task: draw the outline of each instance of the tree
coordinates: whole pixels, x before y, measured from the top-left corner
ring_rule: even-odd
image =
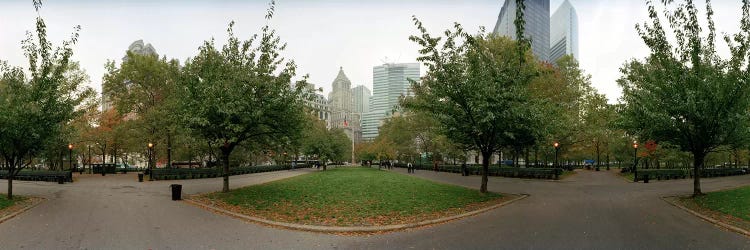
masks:
[[[103,94],[113,105],[117,112],[121,115],[120,120],[128,120],[127,124],[117,124],[113,127],[112,138],[118,140],[119,144],[111,145],[114,152],[113,156],[117,156],[117,149],[124,150],[123,146],[132,146],[131,150],[141,151],[148,142],[154,143],[157,148],[167,149],[171,147],[177,125],[174,123],[177,119],[172,111],[175,104],[175,85],[179,75],[179,63],[175,59],[169,60],[164,57],[160,59],[157,54],[142,54],[126,51],[127,58],[117,68],[114,61],[108,61],[106,65],[107,72],[103,78]],[[130,138],[137,138],[137,141],[131,140],[129,145],[124,145],[123,135],[129,129]],[[168,163],[171,163],[171,150],[167,150]],[[104,109],[104,113],[110,111]],[[105,149],[107,145],[102,145]]]
[[[399,115],[388,118],[379,129],[379,134],[375,141],[381,141],[389,146],[395,153],[395,158],[399,160],[409,160],[416,154],[415,145],[416,134],[413,116],[407,115]]]
[[[582,114],[583,128],[584,128],[582,132],[583,140],[587,142],[596,157],[596,168],[600,168],[601,156],[603,150],[607,150],[607,146],[611,139],[612,133],[609,125],[612,119],[614,119],[614,110],[607,104],[607,100],[605,96],[597,93],[592,93],[584,97],[583,106],[584,114]]]
[[[180,98],[177,110],[183,123],[196,135],[206,140],[221,151],[223,168],[223,192],[229,192],[229,156],[239,144],[249,140],[263,141],[299,133],[304,126],[305,114],[303,106],[304,98],[309,98],[309,94],[305,92],[305,77],[299,81],[293,82],[292,78],[296,75],[296,64],[279,56],[287,45],[281,43],[274,30],[265,25],[260,36],[254,34],[248,41],[240,41],[233,33],[234,22],[230,22],[228,29],[228,41],[221,49],[217,48],[213,40],[205,42],[199,49],[199,54],[185,63],[182,79],[179,83]],[[273,15],[274,3],[272,2],[265,19],[270,20]]]
[[[75,27],[71,39],[63,42],[63,46],[54,49],[47,36],[47,27],[40,15],[36,17],[36,32],[35,37],[30,31],[22,44],[29,63],[29,75],[28,79],[20,67],[13,67],[4,62],[0,62],[0,154],[4,160],[4,164],[8,171],[8,198],[12,199],[13,192],[12,187],[13,178],[22,169],[28,166],[31,162],[24,161],[43,151],[48,144],[60,134],[64,126],[75,117],[80,114],[79,105],[94,94],[93,90],[81,86],[88,77],[79,78],[80,74],[73,72],[76,67],[70,60],[73,53],[72,46],[77,42],[79,27]],[[34,1],[34,6],[37,12],[41,9],[42,1]]]
[[[342,129],[327,129],[325,122],[321,121],[314,117],[309,117],[310,126],[305,131],[302,142],[302,149],[304,154],[315,157],[323,163],[329,161],[336,161],[341,162],[349,160],[351,157],[351,141]]]
[[[623,89],[620,125],[630,133],[645,139],[668,142],[693,155],[693,167],[694,175],[693,196],[701,195],[700,175],[706,155],[723,145],[742,145],[747,137],[747,127],[750,120],[750,53],[750,5],[747,0],[742,0],[742,14],[740,32],[734,35],[725,35],[724,39],[727,43],[731,56],[727,59],[722,58],[716,51],[715,41],[716,37],[711,2],[706,0],[706,29],[700,26],[697,8],[692,1],[678,4],[663,0],[664,14],[671,29],[669,33],[663,25],[659,14],[651,1],[647,1],[650,22],[635,26],[645,44],[650,48],[651,54],[643,60],[630,60],[621,69],[623,75],[617,82]],[[674,38],[668,38],[666,34],[674,34]]]
[[[528,85],[537,73],[537,69],[527,41],[523,37],[523,1],[519,0],[518,18],[516,24],[520,41],[515,42],[506,37],[480,34],[475,36],[465,33],[460,25],[456,24],[453,30],[445,30],[445,37],[432,37],[415,16],[414,21],[422,36],[411,36],[409,39],[421,45],[419,61],[423,62],[429,69],[421,81],[412,81],[415,97],[406,99],[403,104],[407,110],[432,114],[438,122],[440,132],[456,144],[481,153],[483,169],[480,192],[487,192],[488,173],[491,156],[505,143],[514,139],[519,128],[532,125],[527,123],[535,116],[532,112],[536,107],[529,96]]]

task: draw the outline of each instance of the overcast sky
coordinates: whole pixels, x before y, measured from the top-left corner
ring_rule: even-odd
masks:
[[[320,0],[314,1],[292,0],[277,0],[276,15],[270,23],[288,45],[285,56],[295,60],[299,66],[298,72],[310,75],[310,81],[328,92],[339,68],[343,67],[353,85],[364,85],[372,89],[372,67],[386,62],[416,62],[418,46],[407,38],[417,33],[410,16],[415,15],[422,20],[432,34],[436,34],[452,26],[452,22],[460,22],[469,32],[477,32],[482,25],[491,31],[504,0],[384,0],[372,1]],[[99,91],[105,63],[108,59],[120,61],[129,45],[139,39],[152,44],[160,55],[178,59],[182,62],[196,54],[198,45],[214,36],[221,45],[225,41],[227,24],[232,20],[236,21],[235,34],[244,39],[257,32],[267,22],[263,19],[268,2],[264,0],[179,1],[117,0],[46,0],[40,13],[47,23],[49,35],[56,46],[68,38],[74,25],[81,25],[80,39],[75,48],[74,60],[78,60],[91,77],[91,86]],[[647,19],[644,1],[632,0],[620,1],[569,0],[577,10],[579,19],[580,61],[582,68],[592,76],[593,85],[613,102],[621,95],[615,81],[620,76],[619,68],[627,59],[644,57],[648,50],[635,32],[634,25]],[[0,5],[0,59],[19,66],[28,67],[19,42],[25,38],[25,32],[33,30],[35,13],[30,0],[1,0]],[[721,32],[736,32],[739,22],[741,1],[720,0],[714,2],[717,30]],[[551,14],[559,6],[562,0],[551,0]]]

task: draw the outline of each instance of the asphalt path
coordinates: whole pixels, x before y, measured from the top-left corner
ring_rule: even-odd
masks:
[[[479,215],[434,226],[371,236],[343,236],[273,228],[210,212],[183,202],[171,201],[169,184],[182,184],[185,194],[219,191],[221,187],[221,178],[172,181],[137,182],[135,173],[101,176],[91,175],[76,176],[77,182],[62,185],[54,183],[15,181],[14,188],[16,194],[38,196],[46,198],[40,205],[0,225],[0,249],[750,249],[750,238],[717,227],[668,204],[659,198],[666,196],[689,194],[692,189],[692,180],[653,181],[649,184],[628,182],[611,171],[580,171],[563,181],[532,180],[490,177],[488,189],[495,192],[529,194],[528,198]],[[311,169],[233,176],[230,182],[232,188],[262,183],[316,171]],[[480,176],[463,177],[458,174],[417,171],[416,177],[478,189]],[[703,191],[718,190],[750,184],[750,175],[743,176],[703,179]],[[392,170],[406,175],[405,169]],[[0,188],[8,184],[0,180]]]

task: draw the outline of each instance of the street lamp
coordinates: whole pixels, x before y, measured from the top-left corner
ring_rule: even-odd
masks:
[[[74,171],[72,163],[72,152],[73,146],[72,144],[68,144],[69,154],[69,169],[72,171]]]
[[[92,165],[92,158],[91,149],[91,145],[88,145],[88,160],[89,174],[93,174]]]
[[[638,145],[637,141],[634,140],[633,142],[634,154],[634,161],[633,170],[634,178],[634,182],[637,182],[637,155]]]
[[[149,180],[152,181],[153,179],[153,169],[152,165],[153,151],[153,143],[149,142],[147,146],[148,146],[148,164],[149,176]]]
[[[554,142],[553,147],[554,145],[555,151],[555,161],[554,159],[555,168],[559,168],[558,159],[559,144],[558,142]]]
[[[287,156],[287,152],[283,152],[283,164],[281,165],[285,165],[286,164]]]

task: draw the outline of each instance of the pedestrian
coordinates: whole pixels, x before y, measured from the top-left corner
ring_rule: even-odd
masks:
[[[407,165],[407,172],[410,173],[414,173],[413,166],[411,162],[410,161]]]
[[[466,163],[462,163],[461,168],[462,176],[468,176],[468,173]]]
[[[293,171],[296,167],[296,161],[292,161],[291,168]]]
[[[438,170],[438,165],[437,161],[434,161],[433,168],[433,169],[436,173]]]

